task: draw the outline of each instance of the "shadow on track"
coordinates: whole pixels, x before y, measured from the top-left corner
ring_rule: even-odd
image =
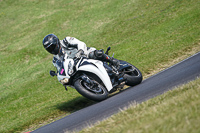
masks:
[[[53,106],[53,108],[60,109],[58,110],[66,112],[71,113],[75,112],[84,108],[92,105],[98,103],[98,102],[93,101],[82,96],[80,96],[78,97],[73,99],[69,101],[63,102]],[[122,90],[118,91],[117,91],[109,95],[108,99],[118,94],[127,90],[131,88],[132,87],[126,86],[128,87]]]
[[[60,110],[60,111],[69,112],[67,113],[72,113],[79,110],[94,104],[97,103],[93,101],[85,98],[81,96],[79,97],[78,97],[66,102],[63,102],[53,106],[53,108],[56,108]]]

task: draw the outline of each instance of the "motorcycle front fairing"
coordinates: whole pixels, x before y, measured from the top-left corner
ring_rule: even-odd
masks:
[[[61,82],[63,85],[63,79],[64,81],[65,79],[64,84],[67,84],[68,83],[71,76],[70,75],[74,72],[73,68],[74,64],[74,60],[72,59],[65,59],[65,60],[61,62],[61,66],[59,71],[58,69],[57,77],[59,82]]]
[[[102,81],[106,87],[108,91],[109,92],[113,87],[111,83],[110,76],[109,78],[108,74],[103,65],[103,62],[102,62],[98,60],[83,58],[81,59],[80,59],[76,66],[76,70],[79,71],[83,71],[90,72],[98,76]]]

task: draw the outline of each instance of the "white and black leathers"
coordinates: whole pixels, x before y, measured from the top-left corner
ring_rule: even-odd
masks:
[[[91,47],[88,49],[85,43],[73,37],[67,37],[62,40],[60,40],[60,50],[58,54],[56,55],[54,55],[53,60],[53,64],[57,69],[58,73],[57,76],[59,83],[62,79],[67,78],[69,78],[69,75],[63,74],[62,74],[59,72],[63,70],[61,69],[63,66],[62,62],[62,58],[64,58],[64,55],[68,57],[69,58],[73,59],[73,58],[78,56],[76,55],[80,52],[84,52],[82,53],[85,54],[88,58],[89,53],[96,50],[95,48]]]

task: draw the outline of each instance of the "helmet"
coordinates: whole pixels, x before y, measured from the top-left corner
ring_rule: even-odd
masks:
[[[56,55],[59,53],[60,43],[60,42],[57,36],[53,34],[48,34],[50,35],[46,35],[43,40],[43,45],[46,50],[50,53]]]

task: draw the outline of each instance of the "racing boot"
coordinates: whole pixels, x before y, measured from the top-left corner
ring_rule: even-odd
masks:
[[[108,61],[110,63],[118,69],[120,65],[120,61],[112,57],[113,58],[109,58]]]
[[[103,61],[109,62],[110,63],[117,68],[119,68],[120,63],[119,60],[116,59],[112,57],[107,56],[109,55],[104,54],[104,51],[102,50],[96,50],[88,56],[91,58],[96,59]]]

